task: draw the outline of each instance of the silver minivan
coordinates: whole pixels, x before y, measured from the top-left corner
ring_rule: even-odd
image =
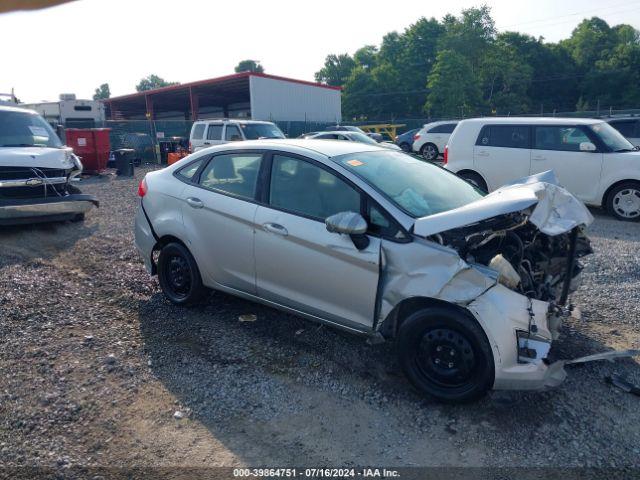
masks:
[[[271,122],[251,120],[238,120],[216,119],[214,120],[201,120],[194,122],[190,135],[190,152],[195,152],[208,147],[235,141],[240,141],[264,139],[280,139],[285,138],[284,134],[275,124]]]

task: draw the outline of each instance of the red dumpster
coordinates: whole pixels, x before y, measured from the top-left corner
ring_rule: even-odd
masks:
[[[82,129],[70,128],[65,130],[66,139],[67,145],[71,147],[76,155],[80,157],[84,167],[83,173],[97,174],[105,170],[107,165],[110,149],[110,128],[92,128]]]

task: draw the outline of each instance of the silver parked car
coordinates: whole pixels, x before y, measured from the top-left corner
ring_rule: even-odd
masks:
[[[559,384],[565,372],[545,361],[552,341],[558,336],[560,320],[570,312],[564,305],[581,269],[577,259],[592,250],[582,228],[593,220],[585,206],[555,182],[552,172],[525,179],[487,195],[452,173],[401,152],[355,142],[330,142],[318,140],[266,140],[215,146],[200,151],[163,170],[148,173],[139,185],[140,205],[136,216],[135,241],[149,274],[157,274],[165,297],[177,304],[196,303],[210,287],[369,337],[373,341],[396,339],[401,367],[416,388],[443,401],[456,402],[477,399],[490,389],[536,389]]]

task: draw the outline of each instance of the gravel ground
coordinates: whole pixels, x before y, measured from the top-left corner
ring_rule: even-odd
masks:
[[[640,386],[640,369],[633,359],[568,367],[569,379],[557,389],[543,392],[493,392],[475,405],[445,406],[419,396],[401,375],[392,344],[368,346],[364,340],[223,294],[214,292],[202,306],[179,309],[161,296],[156,279],[147,275],[133,245],[132,223],[136,206],[136,185],[144,170],[138,169],[135,181],[107,175],[84,182],[83,192],[98,195],[102,208],[89,213],[85,222],[3,229],[0,237],[0,465],[66,468],[73,466],[318,466],[380,465],[393,466],[640,466],[640,399],[606,385],[603,376],[618,371]],[[640,265],[639,260],[640,225],[614,221],[595,211],[596,219],[590,231],[596,253],[588,258],[582,286],[573,299],[583,312],[582,320],[570,320],[553,350],[555,358],[571,358],[613,348],[639,348]],[[256,322],[238,322],[241,314],[257,314]]]

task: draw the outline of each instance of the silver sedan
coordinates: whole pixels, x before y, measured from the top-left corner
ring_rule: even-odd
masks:
[[[217,146],[201,150],[167,168],[147,174],[139,186],[140,203],[135,224],[136,245],[150,274],[157,274],[163,292],[170,301],[179,305],[199,302],[209,289],[216,289],[365,336],[375,343],[392,339],[397,342],[400,365],[416,389],[448,403],[475,400],[491,389],[536,389],[560,383],[564,372],[547,364],[547,353],[568,310],[564,306],[580,271],[578,258],[591,252],[582,228],[593,220],[583,204],[557,185],[551,173],[529,178],[487,194],[448,171],[405,154],[355,142],[316,140],[266,140]]]

